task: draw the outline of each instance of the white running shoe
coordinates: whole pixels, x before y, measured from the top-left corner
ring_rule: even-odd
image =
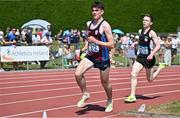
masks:
[[[106,107],[105,112],[112,112],[113,110],[113,101],[109,102],[107,102],[107,106]]]
[[[88,93],[86,94],[84,94],[77,104],[77,107],[83,107],[85,105],[85,101],[89,99],[90,98],[90,94]]]

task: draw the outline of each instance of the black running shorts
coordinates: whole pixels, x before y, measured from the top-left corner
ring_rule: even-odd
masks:
[[[155,64],[156,61],[154,56],[153,55],[153,59],[149,61],[148,59],[147,61],[147,57],[141,57],[137,56],[136,61],[143,65],[145,68],[152,68]]]

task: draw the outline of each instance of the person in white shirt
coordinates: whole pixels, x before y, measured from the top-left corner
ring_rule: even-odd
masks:
[[[32,45],[39,45],[41,41],[41,39],[39,35],[38,35],[36,31],[32,36]]]
[[[171,61],[172,63],[175,58],[177,54],[177,51],[178,45],[180,42],[179,38],[177,37],[172,37],[172,42],[171,40],[172,45],[171,52],[172,59]]]
[[[44,45],[48,46],[50,49],[50,45],[51,45],[53,41],[49,33],[46,33],[46,37],[45,35],[41,40],[41,44]]]
[[[52,38],[51,38],[49,33],[46,33],[46,37],[45,35],[41,40],[41,45],[46,45],[49,49],[49,51],[53,42]],[[44,69],[45,65],[46,65],[47,61],[40,61],[40,68],[43,69]]]

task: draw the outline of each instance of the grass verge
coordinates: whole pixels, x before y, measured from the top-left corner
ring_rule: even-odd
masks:
[[[129,110],[125,112],[120,113],[119,115],[125,117],[134,117],[149,118],[180,118],[180,100],[176,101],[173,101],[169,103],[159,105],[147,106],[146,107],[145,111],[143,112],[138,112],[138,110],[137,109],[131,110]]]

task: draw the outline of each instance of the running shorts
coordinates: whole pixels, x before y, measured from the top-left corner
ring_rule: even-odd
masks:
[[[147,60],[147,57],[141,57],[137,56],[136,61],[143,65],[145,68],[152,68],[154,66],[156,61],[154,55],[152,60]]]

